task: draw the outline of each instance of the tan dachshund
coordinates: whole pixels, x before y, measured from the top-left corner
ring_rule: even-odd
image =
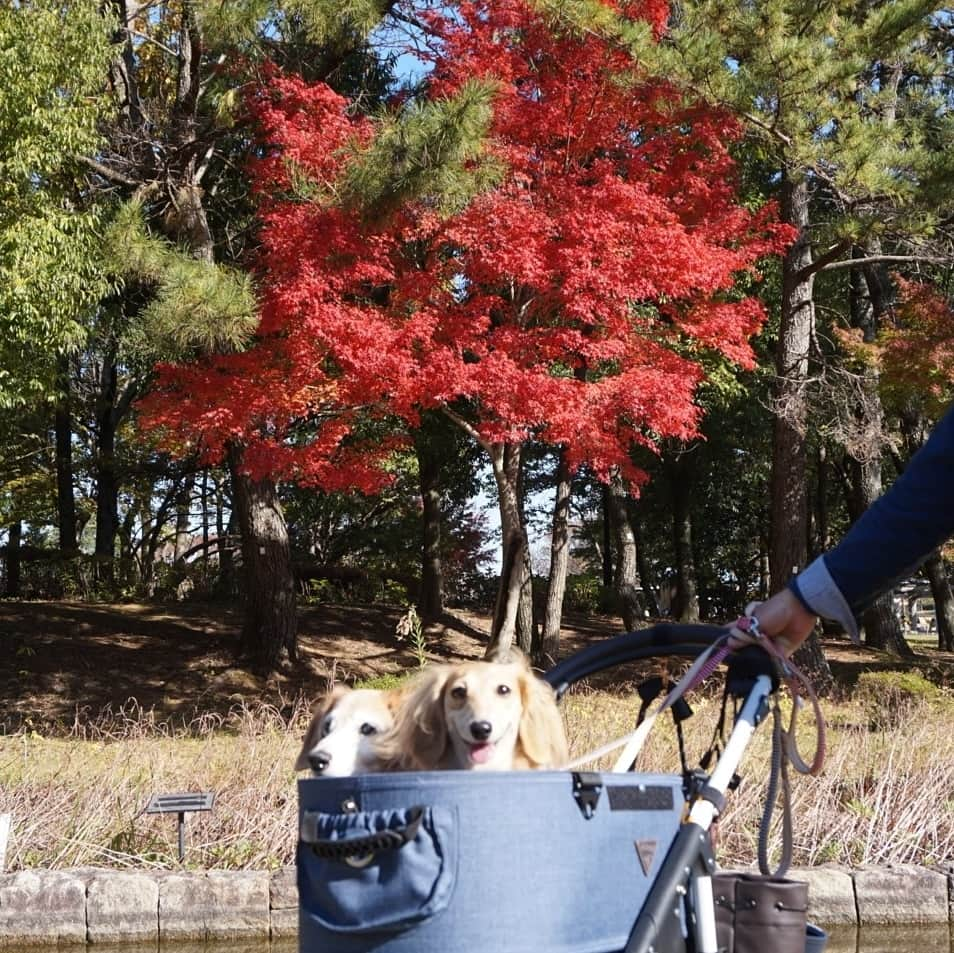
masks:
[[[513,653],[507,662],[476,662],[428,667],[412,684],[396,715],[393,728],[378,739],[377,748],[383,770],[436,770],[443,769],[502,770],[559,768],[569,757],[563,724],[551,687],[533,674],[524,655]]]

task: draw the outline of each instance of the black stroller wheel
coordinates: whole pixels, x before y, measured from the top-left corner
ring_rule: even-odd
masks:
[[[700,624],[661,623],[644,629],[622,634],[587,647],[551,668],[543,677],[554,689],[559,699],[575,683],[591,675],[629,662],[659,657],[674,657],[695,658],[728,632],[728,627]]]

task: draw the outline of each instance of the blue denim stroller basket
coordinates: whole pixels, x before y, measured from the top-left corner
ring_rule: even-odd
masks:
[[[717,953],[713,930],[700,929],[697,920],[712,921],[712,892],[697,887],[710,883],[714,867],[707,827],[688,814],[683,775],[555,771],[487,772],[445,771],[305,779],[299,782],[300,835],[297,855],[300,914],[299,953],[623,953]],[[696,657],[726,631],[708,626],[662,625],[599,643],[569,658],[545,676],[560,697],[571,684],[600,670],[634,660],[665,656]],[[746,728],[739,755],[764,710],[773,679],[766,674],[750,677],[751,689],[736,722]],[[821,953],[825,935],[807,944],[806,951]],[[718,765],[709,781],[718,785]]]

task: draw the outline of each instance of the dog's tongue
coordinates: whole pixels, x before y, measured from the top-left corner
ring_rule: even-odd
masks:
[[[473,762],[479,764],[487,763],[490,759],[493,753],[495,747],[493,742],[481,742],[470,745],[470,756]]]

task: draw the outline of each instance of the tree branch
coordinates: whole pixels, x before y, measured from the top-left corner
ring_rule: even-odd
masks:
[[[116,426],[122,421],[128,412],[133,402],[142,390],[139,382],[133,379],[128,382],[123,391],[114,404],[112,411],[113,425]]]
[[[151,36],[134,29],[127,25],[126,30],[129,34],[154,45],[166,53],[174,59],[178,59],[179,54],[172,48]]]
[[[812,269],[816,271],[830,271],[840,269],[865,266],[873,264],[899,262],[922,262],[932,264],[951,264],[952,258],[946,257],[919,255],[875,255],[869,257],[854,259],[846,259],[841,261],[827,263],[820,268]]]
[[[811,276],[824,269],[831,263],[851,247],[852,243],[850,239],[842,239],[823,254],[815,259],[808,265],[797,272],[795,276],[795,281],[800,283],[806,280]]]
[[[491,451],[491,443],[478,432],[469,422],[445,405],[442,405],[441,410],[447,416],[470,436],[477,441],[479,445],[490,453]]]
[[[88,156],[81,156],[77,158],[98,174],[112,182],[132,188],[136,188],[140,186],[141,182],[113,169],[110,167]]]

